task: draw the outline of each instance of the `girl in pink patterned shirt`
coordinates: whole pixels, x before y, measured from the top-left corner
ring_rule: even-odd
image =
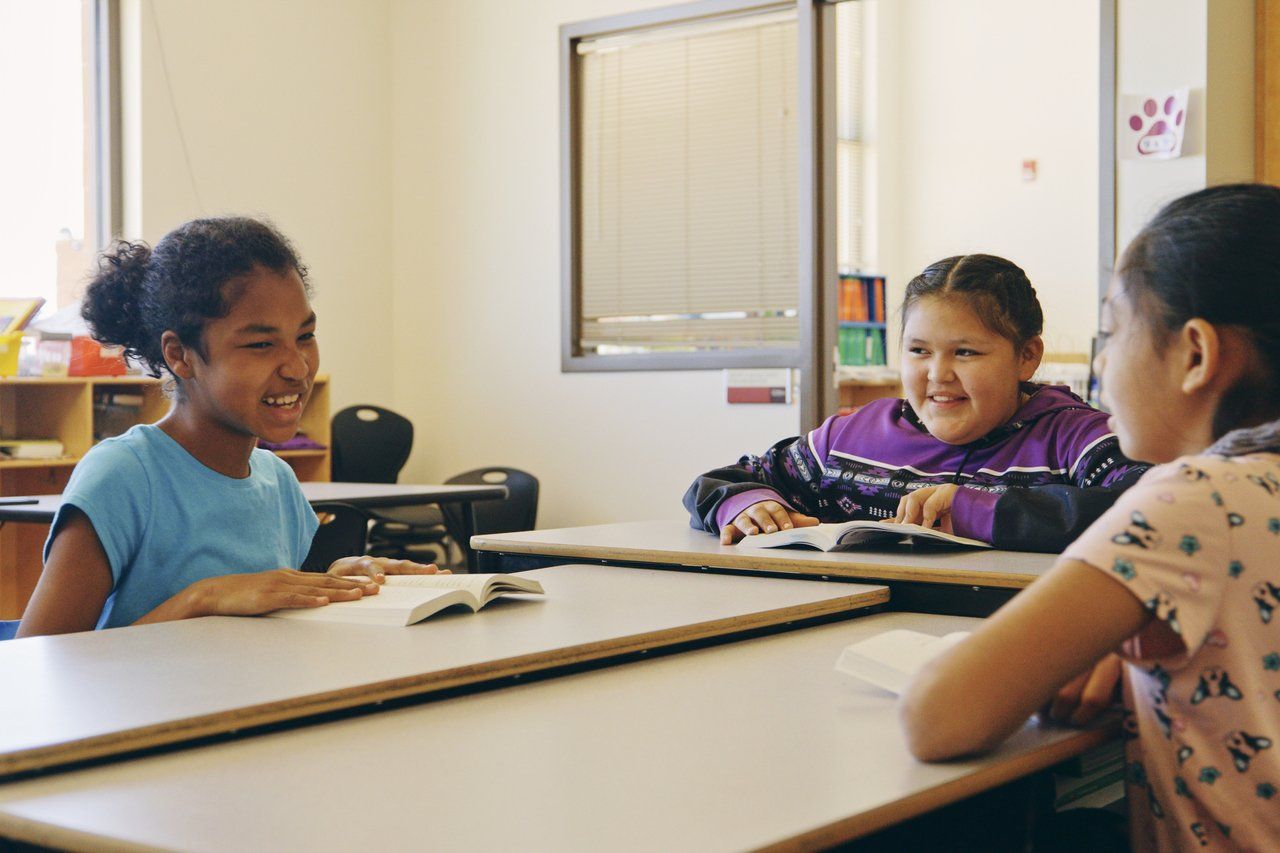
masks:
[[[1138,850],[1280,850],[1280,188],[1254,184],[1209,188],[1172,202],[1140,233],[1121,258],[1105,307],[1100,337],[1108,341],[1096,364],[1123,452],[1158,463],[1068,549],[1055,567],[917,677],[904,699],[903,716],[911,748],[923,760],[939,760],[992,748],[1025,723],[1031,712],[1055,702],[1077,707],[1077,723],[1110,700],[1115,650],[1122,661],[1131,845]]]

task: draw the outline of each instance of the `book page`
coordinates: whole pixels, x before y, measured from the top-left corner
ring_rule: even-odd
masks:
[[[936,528],[927,528],[918,524],[886,522],[880,521],[855,521],[837,525],[846,531],[839,538],[840,546],[852,546],[865,543],[927,541],[934,541],[979,548],[990,548],[990,544],[948,533]]]
[[[428,575],[386,575],[386,586],[440,589],[465,589],[474,593],[478,598],[483,590],[486,581],[495,575],[479,574],[432,574]]]
[[[402,626],[418,620],[454,603],[463,603],[470,593],[453,589],[435,589],[386,585],[377,594],[346,601],[335,601],[321,607],[279,610],[265,615],[270,617],[299,620],[345,622]]]
[[[740,544],[744,546],[766,548],[793,545],[806,545],[826,551],[836,545],[836,539],[843,525],[839,524],[820,524],[815,526],[780,530],[770,533],[753,534],[743,539]]]
[[[513,575],[492,574],[479,574],[387,575],[387,586],[438,589],[464,589],[469,591],[481,602],[486,601],[486,595],[491,596],[496,593],[514,591],[542,593],[542,587],[537,581]]]

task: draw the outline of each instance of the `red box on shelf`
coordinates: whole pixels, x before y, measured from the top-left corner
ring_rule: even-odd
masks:
[[[71,342],[71,358],[68,372],[69,376],[117,376],[126,374],[126,366],[122,349],[118,347],[107,347],[87,336],[74,336]]]

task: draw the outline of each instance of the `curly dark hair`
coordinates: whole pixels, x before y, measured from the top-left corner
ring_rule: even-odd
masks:
[[[1043,313],[1034,288],[1023,270],[1011,261],[997,256],[982,254],[970,254],[949,257],[931,264],[908,283],[901,311],[903,325],[910,307],[927,296],[961,297],[988,329],[1010,340],[1019,351],[1043,330]]]
[[[161,334],[171,329],[183,343],[205,357],[203,330],[208,321],[227,315],[238,293],[225,285],[261,267],[276,273],[297,272],[310,296],[307,272],[289,241],[269,224],[246,217],[224,217],[193,220],[171,231],[152,248],[141,242],[120,241],[100,256],[97,274],[89,284],[80,310],[94,338],[105,344],[122,346],[127,354],[145,363],[154,377],[169,371],[161,347]]]

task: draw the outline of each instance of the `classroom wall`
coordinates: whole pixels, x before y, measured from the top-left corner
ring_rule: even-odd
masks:
[[[1096,2],[1061,3],[1044,0],[873,0],[869,30],[877,41],[874,98],[880,111],[874,132],[876,188],[872,267],[888,274],[891,305],[899,305],[907,281],[929,263],[950,255],[981,252],[1006,256],[1027,270],[1045,312],[1045,338],[1049,352],[1087,352],[1096,327],[1095,297],[1098,284],[1098,146],[1099,8]],[[1038,176],[1032,182],[1022,180],[1022,161],[1037,160]]]
[[[1118,160],[1117,166],[1117,244],[1120,251],[1163,204],[1180,195],[1214,184],[1253,179],[1254,0],[1118,0],[1119,43],[1117,93],[1143,94],[1190,86],[1189,109],[1182,158],[1165,161]],[[1117,122],[1128,119],[1118,113]]]
[[[534,4],[501,0],[398,1],[392,4],[392,187],[395,385],[395,404],[414,420],[418,438],[405,478],[430,481],[483,464],[506,464],[528,469],[542,482],[539,527],[683,516],[679,498],[695,474],[796,433],[799,417],[796,405],[728,406],[720,371],[562,374],[560,370],[560,129],[558,30],[560,24],[652,7],[652,0],[545,0]]]
[[[559,137],[558,25],[658,5],[650,0],[545,0],[536,4],[485,0],[221,0],[124,0],[125,65],[127,234],[154,239],[191,216],[235,211],[268,214],[295,240],[312,271],[335,407],[357,402],[385,402],[414,419],[419,437],[404,479],[430,482],[484,463],[528,468],[544,482],[540,527],[681,515],[678,498],[694,474],[797,432],[797,406],[727,406],[720,371],[560,374]],[[902,108],[882,132],[910,149],[897,174],[902,205],[882,227],[888,247],[896,229],[903,257],[928,257],[981,244],[1025,260],[1053,318],[1073,316],[1070,335],[1092,323],[1091,293],[1095,267],[1093,209],[1078,206],[1095,188],[1096,128],[1074,100],[1051,108],[1015,74],[990,72],[963,51],[965,20],[934,20],[952,13],[938,0],[902,0],[911,43],[955,52],[950,61],[971,61],[988,85],[1027,101],[1025,111],[990,114],[1008,128],[977,146],[973,139],[947,139],[948,104],[932,103],[928,114]],[[1223,81],[1208,102],[1223,118],[1221,140],[1208,139],[1208,160],[1120,167],[1121,239],[1165,197],[1245,168],[1238,134],[1244,126],[1244,65],[1252,63],[1251,18],[1240,14],[1243,0],[1196,0],[1121,0],[1121,88]],[[1033,199],[1078,212],[1051,228],[971,229],[972,220],[953,213],[929,219],[937,156],[952,164],[949,178],[966,179],[973,165],[960,154],[982,155],[1002,184],[970,187],[993,208],[1025,211]],[[1096,57],[1081,41],[1097,25],[1056,19],[1060,4],[1015,5],[1061,37],[1034,51],[1013,43],[1007,68],[1038,61],[1096,76]],[[1003,242],[1006,234],[1033,239],[1067,233],[1041,255]],[[926,94],[914,70],[885,83],[918,100]],[[1060,121],[1063,136],[1029,135],[1013,126],[1020,114],[1037,127]],[[1024,186],[1016,177],[1023,156],[1040,160],[1040,181]],[[1093,76],[1078,91],[1097,91]]]
[[[332,375],[332,404],[391,400],[395,354],[388,343],[395,298],[391,280],[390,119],[389,64],[390,24],[388,3],[365,0],[217,0],[126,0],[122,5],[126,236],[156,241],[174,226],[197,216],[237,213],[267,216],[293,241],[312,272],[324,371]]]

